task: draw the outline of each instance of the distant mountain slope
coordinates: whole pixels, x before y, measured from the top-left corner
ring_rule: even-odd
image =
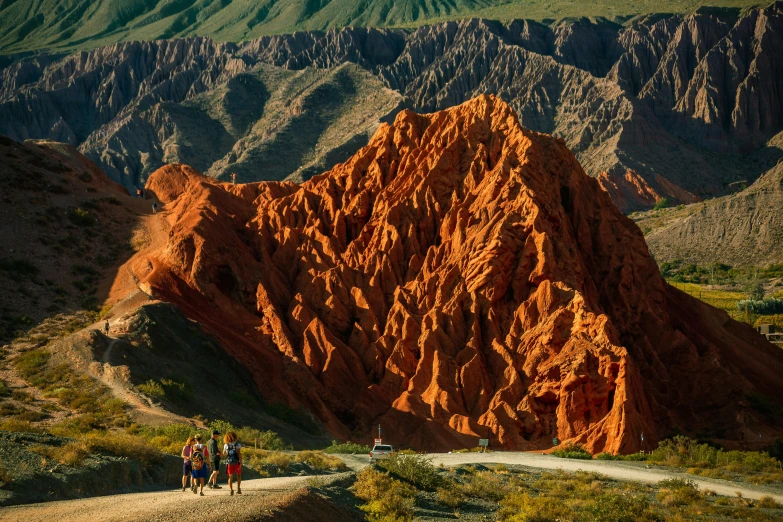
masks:
[[[760,177],[752,186],[736,194],[685,207],[686,215],[676,218],[647,234],[646,239],[651,252],[659,262],[680,259],[690,263],[705,265],[712,263],[721,263],[733,266],[753,265],[760,266],[783,262],[783,162]]]
[[[396,27],[408,25],[421,25],[429,21],[480,16],[499,18],[556,18],[589,16],[624,17],[657,11],[676,13],[687,12],[705,4],[739,8],[764,4],[754,0],[663,0],[656,2],[623,2],[618,0],[569,2],[564,0],[369,0],[361,2],[353,0],[31,0],[1,0],[0,8],[0,52],[18,52],[44,48],[63,49],[83,49],[129,40],[148,40],[187,36],[211,36],[222,41],[241,41],[264,35],[352,26]]]
[[[726,193],[728,185],[741,179],[750,183],[774,164],[781,152],[756,163],[745,159],[783,129],[783,66],[783,3],[737,17],[735,13],[703,10],[687,16],[665,15],[642,17],[624,26],[604,20],[581,20],[544,24],[520,19],[506,23],[476,19],[425,26],[413,31],[353,28],[258,38],[240,45],[201,38],[124,43],[67,56],[43,54],[15,61],[0,71],[0,132],[14,139],[43,138],[70,142],[128,187],[144,182],[148,173],[169,160],[192,164],[212,175],[224,176],[233,171],[258,179],[305,178],[315,171],[331,167],[365,144],[367,133],[405,104],[424,113],[448,108],[483,93],[496,94],[511,104],[526,127],[563,138],[590,175],[597,176],[621,210],[648,208],[661,198],[686,203]],[[288,81],[313,87],[288,88]]]

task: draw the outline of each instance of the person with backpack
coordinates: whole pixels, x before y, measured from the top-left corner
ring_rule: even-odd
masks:
[[[219,471],[221,454],[218,443],[220,432],[217,430],[213,429],[212,436],[207,445],[207,449],[210,455],[212,472],[208,482],[209,489],[221,489],[223,488],[216,483],[219,475]]]
[[[241,487],[241,468],[242,464],[241,445],[235,432],[227,432],[224,437],[224,443],[223,453],[226,459],[228,480],[228,484],[230,489],[230,495],[234,494],[232,477],[236,474],[237,480],[237,494],[242,494]]]
[[[181,457],[183,458],[183,466],[182,489],[184,493],[188,479],[191,479],[191,488],[192,486],[192,467],[191,456],[193,448],[193,445],[195,441],[193,437],[188,437],[185,445],[181,453]]]
[[[208,449],[202,442],[201,435],[196,435],[192,453],[191,454],[192,480],[192,491],[195,495],[198,491],[202,497],[204,495],[203,490],[206,479],[210,476],[209,467],[209,454]]]

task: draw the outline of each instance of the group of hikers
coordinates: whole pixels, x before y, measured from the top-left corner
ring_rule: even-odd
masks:
[[[209,489],[223,489],[218,484],[221,457],[225,459],[230,495],[234,495],[233,481],[236,476],[237,494],[242,494],[241,487],[241,470],[242,464],[241,445],[235,432],[227,432],[223,439],[223,447],[221,452],[219,446],[219,438],[221,434],[218,430],[213,430],[212,435],[207,444],[203,444],[201,435],[188,438],[181,455],[184,460],[183,466],[182,491],[185,491],[188,480],[190,480],[190,489],[194,494],[198,493],[204,497],[205,479]]]
[[[141,198],[142,199],[147,199],[146,196],[145,189],[143,188],[137,188],[136,193],[137,197]],[[157,206],[158,208],[157,201],[153,198],[152,209],[154,215],[157,211]]]

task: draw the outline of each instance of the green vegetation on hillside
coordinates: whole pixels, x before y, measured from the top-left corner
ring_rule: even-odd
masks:
[[[783,263],[775,264],[765,267],[735,267],[718,263],[707,266],[702,266],[677,260],[669,262],[663,262],[659,265],[662,274],[669,284],[715,307],[725,311],[736,320],[743,321],[755,326],[761,324],[775,324],[783,328]]]
[[[32,5],[28,2],[0,1],[0,52],[9,53],[47,48],[58,49],[90,48],[126,40],[149,40],[196,35],[209,36],[226,41],[241,41],[264,35],[290,33],[299,30],[320,30],[345,26],[414,27],[438,21],[475,17],[498,19],[526,18],[539,20],[586,17],[602,17],[622,19],[641,14],[657,12],[688,12],[705,5],[726,8],[745,8],[765,3],[751,0],[643,0],[632,2],[616,0],[554,1],[532,0],[372,0],[360,4],[352,0],[333,0],[328,2],[260,0],[205,0],[189,1],[145,0],[42,0]]]

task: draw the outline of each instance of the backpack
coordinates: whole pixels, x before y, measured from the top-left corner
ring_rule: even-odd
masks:
[[[191,455],[191,465],[193,470],[196,471],[202,469],[204,465],[204,458],[202,448],[195,448],[195,446]]]
[[[232,443],[227,445],[227,453],[226,451],[227,459],[227,464],[235,464],[239,462],[237,446],[233,443]]]

